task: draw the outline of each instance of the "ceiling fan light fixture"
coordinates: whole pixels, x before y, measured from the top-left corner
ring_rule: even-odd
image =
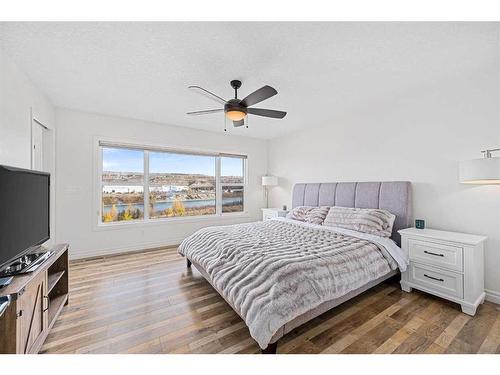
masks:
[[[226,118],[233,122],[233,127],[240,127],[248,124],[245,118],[250,114],[256,116],[279,119],[285,118],[287,112],[281,111],[250,107],[265,100],[277,94],[276,90],[270,86],[266,85],[248,95],[243,99],[238,99],[238,90],[241,86],[241,81],[237,80],[233,80],[229,83],[234,90],[234,98],[230,99],[226,101],[221,97],[199,86],[189,86],[189,88],[203,94],[220,103],[224,104],[223,109],[212,109],[197,111],[193,111],[186,113],[189,115],[202,115],[216,113],[224,110]]]
[[[234,109],[226,111],[226,115],[230,120],[235,121],[239,121],[245,118],[246,114],[245,112],[237,109]]]

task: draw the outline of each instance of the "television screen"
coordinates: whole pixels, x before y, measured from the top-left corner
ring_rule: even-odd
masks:
[[[50,238],[49,225],[49,213],[50,175],[46,173],[19,169],[0,165],[0,269],[30,248],[46,241]]]

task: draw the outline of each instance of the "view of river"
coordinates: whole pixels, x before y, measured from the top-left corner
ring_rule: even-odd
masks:
[[[215,206],[215,199],[206,199],[204,200],[190,200],[182,201],[185,208],[196,208],[210,206]],[[173,206],[173,201],[162,201],[154,203],[154,211],[163,211]],[[242,205],[244,200],[240,197],[236,197],[234,198],[225,198],[223,201],[223,205]],[[129,204],[116,204],[115,206],[118,211],[122,211],[126,210],[129,206]],[[140,203],[130,205],[134,210],[139,208],[142,212],[144,208],[144,204]],[[104,205],[103,210],[103,215],[111,210],[113,205]]]

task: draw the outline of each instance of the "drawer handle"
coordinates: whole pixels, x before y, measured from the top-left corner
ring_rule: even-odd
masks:
[[[444,279],[440,278],[436,278],[428,275],[426,274],[424,274],[424,276],[430,279],[442,282],[444,282]]]
[[[424,250],[424,253],[431,255],[437,256],[444,257],[444,254],[442,254],[431,252]]]

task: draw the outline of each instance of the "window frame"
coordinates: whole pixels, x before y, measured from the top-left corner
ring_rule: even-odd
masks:
[[[113,139],[99,137],[95,139],[94,177],[95,176],[94,190],[95,204],[92,209],[94,216],[97,212],[97,220],[94,221],[94,229],[116,229],[125,226],[145,226],[162,224],[176,222],[193,222],[226,218],[245,217],[249,217],[247,208],[248,184],[248,156],[245,154],[237,154],[229,152],[220,152],[212,150],[194,149],[190,149],[183,147],[141,144],[124,142]],[[163,218],[149,218],[149,192],[149,152],[179,153],[192,155],[209,156],[215,157],[215,181],[216,187],[215,191],[216,213],[207,215],[183,216]],[[112,148],[133,149],[143,151],[143,156],[144,168],[143,172],[144,208],[143,218],[129,221],[102,222],[102,198],[103,148]],[[220,181],[221,163],[221,157],[233,157],[243,159],[243,183],[234,184],[228,183],[223,186],[243,186],[243,211],[222,213],[222,186]],[[137,186],[141,183],[122,183],[121,186]]]

